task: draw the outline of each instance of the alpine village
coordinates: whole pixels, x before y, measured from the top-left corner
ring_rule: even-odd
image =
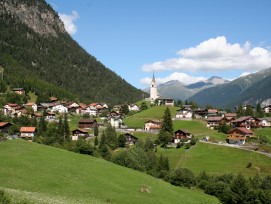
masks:
[[[271,204],[271,68],[218,85],[208,87],[187,98],[180,98],[160,92],[154,73],[150,74],[152,78],[150,89],[143,91],[134,87],[89,54],[75,42],[65,30],[62,22],[52,7],[43,0],[0,0],[0,7],[0,93],[0,203],[60,203],[126,203],[168,203],[201,204],[225,203],[229,204],[254,203]]]

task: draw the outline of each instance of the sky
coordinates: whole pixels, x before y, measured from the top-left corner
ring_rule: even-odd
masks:
[[[154,73],[157,83],[164,83],[171,80],[178,80],[186,85],[207,79],[213,76],[218,76],[230,80],[267,68],[271,67],[271,10],[271,0],[46,0],[58,13],[65,26],[65,28],[72,38],[76,41],[90,54],[129,83],[138,88],[142,89],[148,87]]]

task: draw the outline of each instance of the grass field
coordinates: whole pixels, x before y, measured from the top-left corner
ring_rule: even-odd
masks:
[[[159,179],[156,179],[146,174],[113,164],[104,160],[85,155],[81,155],[52,147],[37,144],[19,140],[14,141],[0,142],[0,159],[1,163],[0,174],[0,188],[4,188],[5,191],[15,199],[31,201],[33,203],[130,203],[211,203],[219,203],[217,199],[196,190],[192,190],[173,186]]]
[[[255,134],[255,136],[258,136],[263,135],[267,137],[270,142],[271,142],[271,128],[259,128],[254,130]]]
[[[165,150],[158,149],[158,152],[168,156],[171,166],[173,169],[177,167],[184,167],[192,170],[195,174],[199,174],[200,172],[204,171],[210,174],[214,174],[218,175],[226,173],[232,173],[236,174],[241,173],[246,176],[252,176],[258,173],[260,175],[271,175],[271,159],[263,155],[253,152],[235,148],[221,146],[212,144],[200,143],[198,142],[197,144],[187,151],[184,151],[184,148],[178,149],[163,149]],[[252,163],[252,167],[246,169],[246,165],[250,162]]]

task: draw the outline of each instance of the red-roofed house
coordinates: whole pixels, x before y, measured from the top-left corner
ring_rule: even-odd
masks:
[[[253,131],[243,127],[236,127],[238,128],[231,129],[229,132],[229,134],[241,135],[242,136],[249,137],[253,137],[254,135]]]
[[[31,139],[36,135],[37,131],[36,127],[21,127],[20,130],[20,137],[26,139]]]
[[[229,135],[227,139],[225,140],[230,144],[234,144],[241,145],[245,144],[246,138],[251,137],[255,136],[254,135],[254,133],[250,130],[247,129],[243,127],[239,127],[235,128],[229,131]]]

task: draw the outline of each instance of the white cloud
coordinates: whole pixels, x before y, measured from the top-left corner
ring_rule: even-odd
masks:
[[[242,73],[241,73],[240,77],[246,76],[252,73],[248,72],[244,72]]]
[[[77,27],[74,22],[75,21],[79,18],[79,16],[77,12],[73,10],[71,15],[59,13],[60,19],[63,21],[64,25],[66,31],[71,35],[75,34],[77,31]]]
[[[164,61],[155,62],[151,64],[147,64],[143,65],[142,70],[148,72],[158,71],[179,70],[192,72],[199,71],[217,71],[237,69],[247,71],[254,71],[270,67],[271,63],[271,53],[267,50],[260,47],[256,47],[252,48],[249,42],[247,42],[243,45],[237,44],[239,43],[233,44],[228,43],[225,36],[221,36],[216,38],[212,38],[201,43],[195,47],[180,50],[176,53],[181,57],[175,58],[171,58]]]
[[[162,78],[156,78],[156,82],[159,83],[165,83],[172,80],[177,80],[181,82],[186,85],[194,83],[201,81],[204,81],[208,79],[204,77],[199,77],[191,76],[185,73],[175,72],[170,75],[166,77]],[[151,82],[152,78],[146,77],[141,80],[141,83],[144,85],[149,85]]]

